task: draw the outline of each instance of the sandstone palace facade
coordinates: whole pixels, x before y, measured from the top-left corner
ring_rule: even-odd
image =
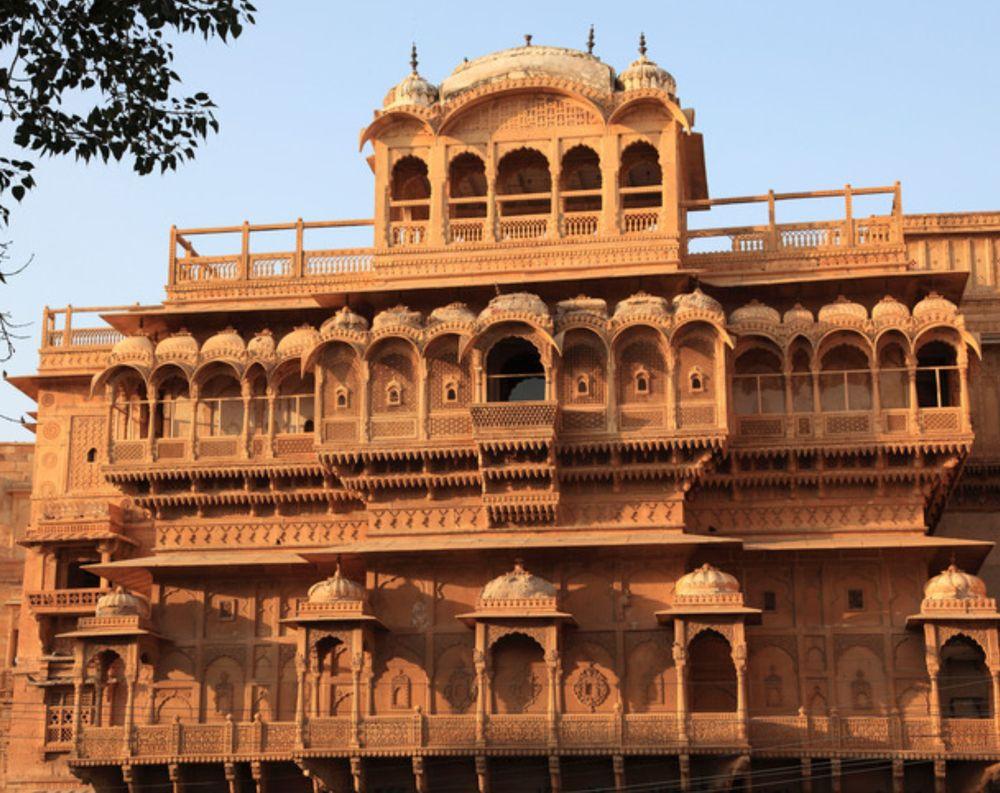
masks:
[[[201,791],[512,792],[605,790],[988,791],[1000,764],[1000,617],[988,560],[1000,479],[1000,214],[905,215],[900,185],[711,199],[694,111],[681,106],[673,78],[645,54],[619,74],[590,53],[530,43],[463,63],[437,87],[414,71],[389,93],[360,138],[376,181],[373,219],[171,230],[167,292],[163,305],[46,310],[38,373],[9,380],[37,400],[37,441],[22,597],[10,634],[8,791]],[[760,213],[759,225],[713,227],[712,218],[738,204]],[[372,247],[336,248],[329,240],[350,225],[375,238]],[[829,221],[787,222],[802,205],[834,207]]]

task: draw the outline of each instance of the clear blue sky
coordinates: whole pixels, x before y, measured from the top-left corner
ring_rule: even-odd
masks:
[[[497,3],[332,2],[328,0],[258,0],[258,23],[232,45],[187,42],[178,48],[177,68],[190,91],[207,90],[218,104],[221,130],[175,175],[138,177],[126,166],[83,165],[62,159],[39,163],[36,188],[16,210],[5,236],[15,240],[17,257],[35,254],[32,266],[0,291],[4,305],[32,324],[14,359],[2,365],[13,375],[35,371],[42,306],[159,303],[166,278],[168,226],[193,226],[371,216],[373,179],[357,147],[358,135],[389,87],[407,74],[410,40],[418,41],[422,75],[437,83],[462,59],[521,44],[523,33],[533,33],[535,43],[583,48],[589,23],[596,24],[597,55],[620,71],[634,59],[639,30],[646,31],[650,56],[675,76],[683,106],[697,109],[697,128],[705,135],[709,188],[713,196],[902,182],[905,211],[1000,210],[1000,3],[914,0],[835,2],[701,0],[616,3],[503,0]],[[0,386],[0,413],[16,417],[34,406],[10,386]],[[1,439],[31,440],[30,433],[0,421]]]

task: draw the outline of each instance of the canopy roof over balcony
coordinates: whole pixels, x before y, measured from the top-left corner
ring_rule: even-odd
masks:
[[[167,551],[150,556],[105,563],[97,563],[83,566],[90,572],[128,588],[141,590],[147,587],[158,574],[176,572],[198,573],[213,568],[227,568],[230,573],[235,569],[252,568],[266,566],[272,570],[276,567],[295,568],[311,568],[311,564],[295,551],[283,549],[257,550],[244,550],[222,551],[203,550]]]

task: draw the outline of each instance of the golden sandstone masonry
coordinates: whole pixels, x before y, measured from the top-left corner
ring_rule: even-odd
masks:
[[[46,310],[38,374],[10,379],[38,402],[36,464],[12,680],[8,791],[524,791],[749,789],[820,791],[989,790],[1000,760],[1000,575],[975,576],[990,551],[1000,484],[1000,214],[904,215],[900,185],[710,199],[701,138],[669,75],[645,54],[619,74],[592,53],[528,44],[462,63],[437,87],[414,71],[389,93],[359,141],[370,148],[376,199],[372,220],[171,230],[167,292],[163,305],[88,310]],[[756,203],[767,224],[707,229],[713,206]],[[310,240],[352,224],[373,228],[373,247],[327,250]],[[842,216],[825,222],[777,222],[812,197],[841,200]],[[293,238],[287,252],[257,252],[268,230]],[[200,254],[207,235],[230,239],[229,255]],[[883,215],[856,211],[881,198]]]

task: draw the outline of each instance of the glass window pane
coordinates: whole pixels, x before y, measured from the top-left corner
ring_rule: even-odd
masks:
[[[752,377],[735,377],[733,383],[734,410],[737,415],[750,415],[757,412],[757,401],[756,378]]]
[[[934,369],[918,369],[916,373],[916,384],[918,403],[918,407],[938,407],[937,390],[937,383]]]
[[[781,414],[785,412],[784,397],[784,378],[780,375],[774,375],[772,376],[762,376],[760,380],[761,402],[761,412],[767,414]]]
[[[813,398],[812,378],[811,374],[796,374],[792,376],[792,389],[793,411],[797,413],[810,413],[814,411]]]
[[[821,410],[825,412],[836,411],[842,411],[847,409],[846,394],[844,376],[840,371],[833,373],[821,373],[819,381],[821,405]]]
[[[847,372],[848,390],[848,409],[853,411],[858,410],[867,410],[871,409],[872,405],[871,382],[870,373],[866,372]]]
[[[909,404],[909,392],[907,371],[902,370],[880,371],[880,399],[882,408],[889,409],[907,408]]]

